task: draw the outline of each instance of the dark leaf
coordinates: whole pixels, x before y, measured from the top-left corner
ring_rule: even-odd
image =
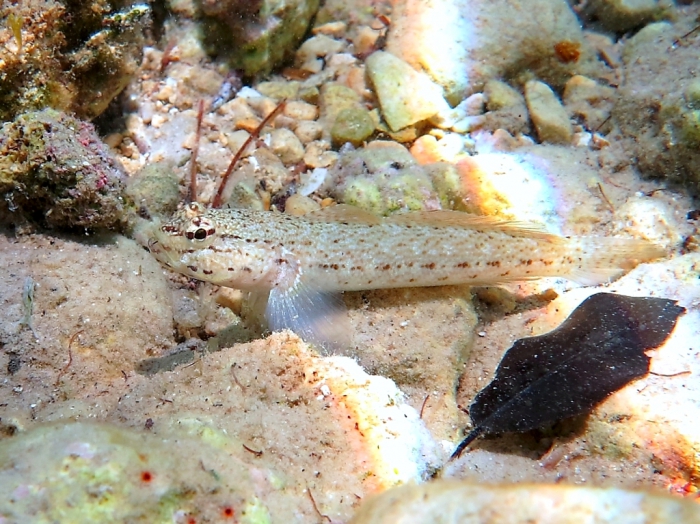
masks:
[[[528,431],[559,420],[587,412],[613,392],[648,373],[650,360],[644,352],[662,344],[674,327],[677,319],[685,310],[672,300],[649,297],[638,298],[600,292],[588,298],[557,328],[548,334],[517,340],[503,358],[491,383],[478,393],[470,407],[470,415],[475,428],[460,444],[451,457],[457,457],[470,442],[483,433],[518,432]]]

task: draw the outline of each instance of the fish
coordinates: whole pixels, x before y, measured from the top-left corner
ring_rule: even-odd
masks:
[[[587,285],[604,282],[640,264],[664,256],[661,248],[645,240],[602,237],[563,237],[545,231],[534,225],[453,211],[411,212],[381,218],[352,206],[340,204],[299,216],[277,212],[242,209],[211,209],[197,202],[186,204],[167,223],[153,223],[148,242],[149,250],[166,267],[191,278],[266,296],[265,315],[271,332],[289,329],[306,341],[327,348],[341,343],[345,336],[338,333],[344,307],[340,293],[346,291],[462,284],[475,285],[494,285],[543,277],[562,277]]]

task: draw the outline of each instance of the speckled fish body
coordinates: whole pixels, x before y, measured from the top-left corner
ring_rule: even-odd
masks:
[[[177,272],[219,285],[257,292],[271,292],[266,313],[273,329],[290,326],[295,317],[306,317],[305,309],[328,306],[316,297],[324,293],[355,290],[460,284],[484,285],[549,276],[561,276],[588,283],[603,280],[639,262],[661,256],[658,248],[643,241],[605,238],[564,238],[521,225],[449,211],[413,213],[382,219],[348,206],[339,206],[301,217],[272,212],[228,209],[207,209],[199,204],[189,204],[169,222],[157,228],[149,244],[151,250],[160,261]]]

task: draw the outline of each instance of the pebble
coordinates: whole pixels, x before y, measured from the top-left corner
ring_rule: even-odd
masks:
[[[560,144],[570,144],[573,137],[573,128],[566,110],[550,87],[542,82],[533,80],[526,83],[525,88],[525,97],[532,121],[535,127],[538,137],[541,142]]]
[[[305,41],[297,51],[296,56],[301,68],[314,72],[319,72],[323,67],[323,61],[319,59],[328,55],[338,54],[344,48],[345,44],[340,41],[323,34],[319,34]],[[318,68],[319,61],[321,67]]]
[[[111,148],[116,148],[121,144],[124,137],[121,133],[111,133],[103,139],[103,142]]]
[[[465,153],[465,144],[463,135],[455,133],[448,133],[438,140],[436,137],[429,135],[423,135],[416,140],[411,147],[410,151],[414,158],[421,164],[428,164],[436,162],[445,162],[456,163]]]
[[[250,106],[245,98],[237,97],[225,103],[218,109],[218,113],[229,117],[235,122],[246,119],[255,119],[257,116]]]
[[[291,130],[284,128],[275,129],[270,132],[270,142],[269,146],[271,151],[274,152],[285,165],[290,165],[295,164],[301,161],[304,155],[304,146],[298,137]]]
[[[262,82],[256,85],[256,90],[263,95],[276,100],[288,99],[289,100],[297,98],[300,87],[300,83],[296,81],[269,81],[265,82]]]
[[[354,51],[359,56],[366,56],[376,50],[376,44],[379,37],[380,33],[368,26],[360,26],[356,31],[353,40]]]
[[[307,196],[297,193],[292,195],[286,200],[285,207],[285,213],[295,216],[301,216],[320,209],[321,208],[320,204]]]
[[[335,83],[330,83],[322,86],[320,100],[321,114],[321,118],[331,125],[336,119],[339,113],[346,109],[361,107],[359,95],[351,88]]]
[[[430,118],[439,113],[449,111],[449,107],[443,96],[442,88],[431,81],[428,76],[415,70],[407,63],[388,52],[378,51],[369,56],[366,61],[367,72],[380,104],[383,116],[392,131],[396,131],[416,123]]]
[[[347,31],[347,24],[342,21],[333,21],[317,26],[312,29],[312,33],[315,35],[321,34],[336,37],[343,38]]]
[[[323,126],[317,121],[300,121],[294,129],[295,134],[304,145],[321,138],[323,130]]]
[[[328,167],[334,164],[338,158],[338,153],[328,150],[330,146],[326,141],[319,140],[309,143],[306,148],[303,159],[306,165],[311,168]]]
[[[299,96],[300,99],[310,104],[314,104],[315,105],[319,103],[320,96],[320,92],[317,86],[307,86],[300,89]]]
[[[431,123],[442,129],[453,129],[457,131],[456,127],[464,127],[464,121],[468,121],[470,117],[479,116],[484,113],[486,99],[483,93],[475,93],[461,102],[455,108],[448,108],[447,112],[442,112],[431,118]]]
[[[459,103],[467,93],[470,81],[468,67],[470,60],[470,47],[477,43],[478,30],[468,14],[479,8],[480,0],[421,0],[417,1],[410,0],[395,3],[390,26],[387,37],[387,51],[405,61],[418,70],[425,71],[430,78],[445,89],[445,94],[452,105]]]
[[[285,115],[296,120],[316,120],[318,117],[318,108],[314,105],[303,101],[289,100],[284,109],[284,115]]]
[[[508,84],[499,80],[492,80],[487,82],[484,88],[484,93],[486,100],[486,107],[488,111],[495,111],[516,106],[525,106],[525,101],[522,95],[516,90]]]
[[[250,135],[247,131],[241,129],[233,131],[224,132],[224,136],[226,140],[226,145],[231,152],[236,153],[243,145]]]
[[[251,108],[252,108],[263,118],[270,114],[278,106],[278,102],[268,97],[262,96],[260,97],[256,97],[248,98],[247,101]]]

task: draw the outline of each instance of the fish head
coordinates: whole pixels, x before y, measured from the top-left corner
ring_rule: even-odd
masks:
[[[155,222],[151,227],[148,245],[150,251],[160,262],[167,266],[177,270],[173,256],[195,250],[208,248],[214,242],[217,228],[216,221],[206,216],[208,210],[200,203],[190,203],[178,211],[165,223]]]
[[[267,262],[268,257],[263,249],[246,241],[243,235],[247,219],[246,212],[231,210],[208,209],[200,203],[190,203],[178,211],[165,223],[154,223],[150,230],[148,248],[157,260],[174,271],[196,279],[211,282],[218,285],[240,289],[255,290],[269,280],[270,266]]]

